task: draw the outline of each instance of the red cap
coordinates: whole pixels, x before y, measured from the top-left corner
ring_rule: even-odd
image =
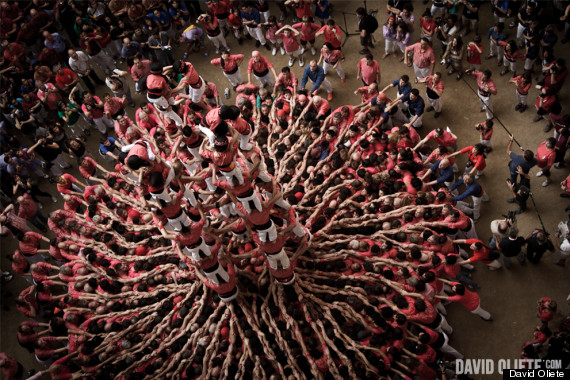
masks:
[[[384,93],[379,93],[377,97],[377,100],[380,101],[387,101],[388,98],[387,97]]]
[[[140,246],[136,248],[135,253],[136,256],[142,256],[146,254],[146,247],[142,246]]]
[[[301,200],[303,198],[304,194],[302,192],[298,192],[294,194],[294,195],[297,200]]]
[[[280,109],[280,110],[277,111],[277,116],[284,116],[286,115],[285,111]]]
[[[220,331],[222,339],[227,340],[229,337],[229,328],[225,327],[222,327]]]

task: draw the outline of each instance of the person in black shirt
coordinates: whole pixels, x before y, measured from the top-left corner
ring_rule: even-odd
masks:
[[[510,269],[511,263],[510,258],[516,256],[518,261],[522,264],[525,264],[525,257],[522,251],[522,247],[526,244],[526,240],[522,236],[518,236],[518,230],[515,226],[511,226],[508,231],[508,237],[503,238],[499,244],[499,248],[500,248],[503,255],[502,257],[503,263],[506,269]]]
[[[373,47],[372,40],[372,34],[376,31],[378,27],[378,23],[376,19],[372,16],[368,14],[364,8],[361,7],[356,10],[356,12],[359,24],[360,40],[363,49],[358,52],[361,54],[369,54],[370,52],[369,47]]]
[[[464,35],[468,35],[473,29],[476,35],[479,35],[479,24],[478,26],[479,15],[478,13],[480,5],[480,1],[474,0],[464,0],[463,2],[464,6],[462,15],[465,20],[466,31]]]
[[[551,240],[543,230],[539,229],[535,229],[526,239],[527,247],[527,257],[528,261],[534,264],[538,264],[540,260],[544,253],[548,250],[554,252],[554,246]]]

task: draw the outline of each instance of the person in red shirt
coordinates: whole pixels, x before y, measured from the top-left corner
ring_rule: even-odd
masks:
[[[324,43],[330,43],[333,49],[337,50],[341,50],[342,36],[341,31],[339,26],[335,24],[334,20],[329,19],[326,24],[326,25],[319,29],[315,35],[315,37],[319,37],[320,35],[324,35]]]
[[[310,21],[310,18],[307,16],[303,16],[302,21],[291,26],[296,29],[300,29],[300,41],[302,48],[303,53],[305,52],[307,44],[310,44],[311,52],[312,56],[316,54],[316,49],[314,48],[315,38],[316,32],[322,28],[320,26]]]
[[[298,58],[300,67],[304,66],[303,50],[300,49],[300,45],[298,39],[300,32],[288,25],[286,25],[275,32],[276,36],[281,38],[283,41],[283,46],[285,51],[290,57],[288,65],[293,66],[295,59]]]
[[[326,75],[329,68],[335,69],[340,78],[343,83],[347,80],[341,64],[344,59],[344,57],[341,51],[333,48],[330,43],[325,43],[322,48],[320,57],[318,63],[316,64],[321,65],[321,61],[323,61],[322,67]],[[377,83],[371,83],[372,85]]]
[[[237,87],[243,83],[239,66],[240,66],[244,59],[244,55],[242,54],[230,55],[229,50],[222,50],[220,58],[213,59],[210,63],[221,68],[225,77],[229,80],[235,92]]]
[[[481,57],[483,50],[483,46],[481,43],[481,35],[476,35],[473,41],[469,42],[466,47],[467,51],[467,61],[469,64],[469,70],[479,71],[481,64]]]
[[[372,54],[368,54],[358,62],[358,71],[356,79],[359,80],[362,78],[362,81],[366,87],[372,83],[379,84],[381,80],[380,67],[377,61],[373,58]]]
[[[502,267],[501,263],[495,259],[495,256],[492,252],[491,248],[486,245],[481,241],[477,239],[460,239],[452,241],[455,244],[470,244],[469,248],[473,251],[473,255],[469,259],[457,262],[458,265],[470,264],[475,262],[480,261],[486,264],[489,268],[493,270],[498,269]]]
[[[53,69],[56,74],[55,79],[58,86],[63,92],[67,93],[79,82],[79,77],[71,70],[66,68],[62,68],[62,66],[58,66]]]
[[[546,87],[542,87],[540,93],[535,102],[535,106],[537,110],[537,115],[534,117],[533,122],[537,122],[543,119],[549,120],[549,114],[557,100],[557,96],[553,89],[547,89]]]
[[[425,83],[427,87],[426,93],[429,106],[425,111],[428,112],[435,111],[434,118],[438,118],[441,114],[442,104],[441,97],[444,91],[444,84],[442,80],[441,73],[435,72],[434,74],[418,80],[419,83]]]
[[[475,175],[475,179],[479,179],[483,175],[483,171],[486,167],[485,154],[485,146],[481,144],[477,144],[475,145],[466,147],[456,152],[449,155],[448,158],[453,157],[460,154],[467,153],[468,159],[465,169],[464,174]]]
[[[276,79],[277,79],[277,75],[273,66],[269,60],[261,55],[259,51],[252,51],[252,57],[248,63],[248,83],[251,84],[251,74],[253,73],[254,77],[260,82],[262,87],[266,85],[273,87]],[[273,78],[269,73],[270,69],[273,74]]]
[[[200,153],[204,158],[211,159],[216,168],[226,179],[229,183],[235,177],[241,186],[244,181],[242,173],[243,171],[242,167],[235,161],[237,154],[237,146],[239,142],[239,138],[232,138],[231,141],[225,136],[219,136],[215,138],[214,145],[214,152],[206,147],[201,149]]]
[[[24,373],[24,368],[20,363],[10,356],[3,352],[0,352],[0,368],[2,368],[3,377],[7,380],[14,380],[21,379]]]
[[[36,203],[35,203],[29,193],[25,193],[24,195],[17,198],[17,202],[19,205],[18,216],[24,219],[28,220],[35,226],[42,231],[46,233],[47,229],[46,226],[47,220]]]
[[[556,152],[555,148],[556,144],[556,140],[552,137],[551,137],[541,143],[537,149],[536,155],[537,165],[541,170],[536,174],[537,178],[543,175],[547,178],[542,184],[543,188],[547,186],[553,181],[550,178],[551,173],[550,172],[552,165],[554,165],[556,157]]]
[[[491,139],[493,132],[493,128],[494,124],[492,120],[486,120],[485,122],[476,124],[474,128],[480,132],[480,143],[485,146],[485,152],[488,153],[492,150],[492,146]]]
[[[491,100],[491,95],[497,95],[497,89],[494,82],[491,78],[492,74],[490,70],[476,71],[468,70],[467,72],[472,76],[476,77],[478,88],[478,96],[482,103],[483,103],[483,107],[481,108],[481,112],[486,112],[487,119],[494,119],[493,106]]]
[[[440,278],[440,280],[452,286],[452,291],[456,294],[453,296],[448,296],[436,295],[435,297],[437,298],[454,302],[458,302],[465,306],[471,313],[478,315],[485,321],[491,321],[493,320],[489,312],[481,308],[480,303],[480,298],[478,294],[474,292],[468,290],[461,284],[457,282],[453,282],[445,280]]]
[[[515,107],[515,111],[522,113],[527,109],[527,104],[528,92],[531,86],[532,82],[531,78],[531,74],[525,72],[524,74],[514,77],[509,80],[510,83],[514,83],[516,86],[516,92],[515,90],[517,100],[517,104]]]

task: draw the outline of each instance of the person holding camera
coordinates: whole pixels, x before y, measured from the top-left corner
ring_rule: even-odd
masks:
[[[527,257],[528,261],[534,264],[538,264],[541,258],[547,250],[553,252],[554,252],[554,246],[547,232],[541,229],[536,229],[526,238],[527,246]]]
[[[565,63],[565,59],[558,58],[549,65],[544,67],[543,71],[545,74],[544,81],[539,82],[538,89],[541,89],[541,85],[542,86],[548,89],[552,89],[557,95],[560,91],[568,74],[568,70]]]
[[[476,124],[475,129],[480,132],[480,143],[485,146],[485,152],[488,153],[492,151],[492,146],[491,139],[493,132],[493,126],[494,124],[492,120],[486,120],[485,122]]]
[[[445,23],[438,24],[437,34],[438,40],[439,38],[442,51],[440,57],[442,57],[447,50],[448,45],[450,44],[454,36],[458,32],[457,21],[457,15],[451,14],[446,18]]]
[[[526,203],[530,195],[530,181],[526,178],[521,175],[521,179],[519,183],[515,183],[510,181],[510,179],[507,179],[507,184],[512,194],[512,198],[507,199],[507,203],[517,203],[520,207],[514,211],[515,214],[519,214],[524,211],[526,211]]]

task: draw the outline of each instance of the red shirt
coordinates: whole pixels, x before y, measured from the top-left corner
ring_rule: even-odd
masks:
[[[284,48],[287,53],[291,53],[296,51],[299,49],[300,45],[297,39],[297,36],[290,32],[288,37],[285,33],[281,33],[276,36],[279,37],[283,40],[283,44]]]
[[[301,41],[312,41],[315,39],[315,35],[317,31],[321,29],[321,27],[316,24],[310,22],[304,23],[301,23],[303,22],[295,24],[291,26],[296,29],[300,29],[300,37]]]
[[[469,146],[460,150],[461,153],[467,153],[468,155],[468,159],[474,166],[477,170],[484,170],[486,166],[486,163],[484,155],[482,154],[477,155],[473,154],[472,149],[473,151],[473,146]]]
[[[448,300],[454,302],[458,302],[465,306],[469,311],[473,311],[479,307],[480,302],[480,298],[478,294],[474,292],[472,292],[465,288],[465,295],[457,295],[449,297],[448,296]],[[452,282],[451,285],[460,285],[460,283],[456,282]]]
[[[235,55],[230,55],[227,60],[222,60],[222,58],[218,58],[211,60],[211,64],[216,66],[221,67],[226,74],[231,74],[237,71],[238,67],[238,62],[244,59],[244,54],[237,54]]]
[[[543,141],[538,148],[536,153],[537,165],[540,168],[544,168],[548,166],[552,166],[555,161],[556,153],[555,149],[548,150],[546,147],[546,143],[547,142]]]
[[[421,44],[416,42],[415,44],[411,45],[406,48],[406,53],[409,51],[413,51],[413,63],[419,68],[425,68],[430,66],[430,65],[435,63],[435,56],[432,48],[428,46],[422,51]]]
[[[97,162],[89,156],[84,156],[83,160],[88,162],[87,166],[84,166],[83,164],[79,166],[79,171],[82,175],[84,178],[88,179],[93,175],[95,171],[97,166]]]
[[[268,59],[260,55],[258,63],[254,61],[256,60],[253,57],[249,60],[248,65],[248,73],[262,73],[269,69],[273,68],[273,66]]]
[[[435,137],[435,130],[432,130],[425,138],[432,139],[440,146],[450,147],[455,145],[457,139],[452,136],[450,132],[444,131],[443,134],[438,137]]]
[[[467,46],[467,62],[474,65],[481,65],[481,57],[483,49],[483,46],[480,44],[477,45],[477,47],[471,44]],[[476,49],[479,48],[480,52]]]
[[[43,235],[32,231],[25,233],[25,236],[30,240],[26,242],[22,241],[19,242],[19,248],[22,254],[27,255],[34,255],[36,254]]]
[[[62,70],[62,74],[56,74],[55,80],[59,88],[63,89],[66,86],[70,84],[75,80],[76,80],[77,76],[72,70],[65,68],[63,69]]]
[[[340,48],[342,41],[335,35],[334,31],[337,33],[340,38],[342,38],[340,27],[336,25],[332,28],[335,30],[330,30],[328,25],[326,25],[319,29],[317,33],[320,32],[324,32],[324,42],[326,43],[328,42],[336,49]]]
[[[71,192],[71,188],[73,183],[77,182],[77,179],[70,174],[66,173],[65,173],[60,177],[63,177],[66,181],[65,183],[61,184],[57,183],[57,189],[60,193],[64,194],[68,194]]]
[[[38,209],[37,204],[36,204],[28,193],[23,194],[24,201],[19,204],[18,216],[22,218],[27,219],[34,217],[37,213]]]

